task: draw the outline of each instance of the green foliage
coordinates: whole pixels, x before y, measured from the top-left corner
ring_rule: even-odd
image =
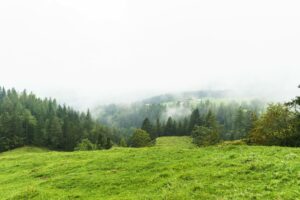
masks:
[[[192,131],[193,142],[199,146],[205,146],[217,144],[220,140],[220,138],[219,133],[217,129],[210,128],[202,126],[195,126],[193,132]]]
[[[0,152],[12,149],[26,145],[32,145],[45,147],[56,150],[72,151],[77,144],[84,138],[88,138],[93,144],[97,144],[99,149],[103,149],[111,147],[112,143],[112,139],[119,140],[115,130],[103,126],[93,120],[89,111],[86,113],[82,112],[78,112],[69,107],[58,105],[54,99],[42,99],[38,98],[32,93],[29,94],[25,91],[21,93],[17,93],[14,89],[6,90],[0,87]],[[102,138],[101,144],[98,144],[98,137]]]
[[[201,126],[195,125],[193,130],[192,132],[193,142],[199,146],[206,146],[215,144],[219,142],[220,140],[220,136],[219,125],[217,121],[215,116],[211,110],[209,110],[204,120],[201,124],[204,124]]]
[[[131,138],[131,146],[134,147],[142,147],[149,146],[151,143],[151,139],[149,133],[148,133],[145,131],[141,129],[136,129]]]
[[[105,149],[109,149],[112,148],[113,144],[110,138],[109,137],[106,139],[106,143],[104,147]]]
[[[168,136],[175,135],[176,127],[177,126],[173,123],[176,122],[171,118],[173,117],[169,117],[166,124],[164,128],[164,135]]]
[[[157,118],[156,121],[155,130],[154,130],[156,134],[157,137],[161,136],[163,132],[161,123],[159,118]]]
[[[121,138],[119,145],[121,147],[127,147],[127,143],[125,139],[123,138]]]
[[[157,137],[157,133],[155,129],[152,124],[148,118],[145,118],[145,120],[143,122],[141,129],[145,131],[150,134],[150,138],[153,140],[155,140]]]
[[[248,133],[253,123],[250,113],[254,113],[258,118],[265,107],[265,103],[258,100],[249,100],[244,102],[240,102],[222,98],[214,98],[188,99],[186,95],[181,99],[171,98],[170,101],[156,101],[137,102],[127,106],[121,105],[114,105],[102,106],[95,110],[98,112],[98,120],[103,123],[112,126],[130,130],[133,127],[141,127],[141,126],[146,118],[151,122],[154,132],[147,130],[150,135],[154,133],[158,136],[167,136],[190,135],[195,125],[204,125],[205,117],[210,110],[215,116],[217,121],[221,128],[220,131],[220,136],[223,140],[238,139],[244,138]],[[199,96],[205,95],[208,95],[208,93],[204,93]],[[131,136],[128,130],[128,134],[125,137]],[[237,117],[242,113],[242,118]],[[218,95],[213,95],[214,97],[218,97]],[[157,120],[159,120],[159,124],[157,124]],[[151,138],[155,138],[152,135]]]
[[[75,148],[76,151],[84,151],[95,150],[96,148],[94,144],[92,143],[91,142],[89,139],[83,139]]]
[[[151,124],[149,119],[147,118],[145,118],[145,120],[143,122],[141,129],[149,133],[153,131],[153,129],[152,124]]]
[[[300,97],[298,96],[293,100],[289,102],[284,105],[280,104],[270,104],[268,107],[266,112],[257,120],[255,118],[255,123],[249,136],[249,143],[259,144],[264,145],[269,145],[292,146],[300,146],[300,115],[299,111],[300,103]]]
[[[281,104],[270,104],[266,111],[257,121],[250,135],[250,142],[252,143],[266,145],[276,145],[289,146],[293,146],[297,145],[298,147],[300,141],[294,140],[297,135],[295,123],[295,114],[291,111],[285,106]]]
[[[63,147],[63,143],[62,145],[63,139],[63,135],[62,126],[61,122],[59,118],[55,116],[55,117],[50,118],[47,122],[47,144],[50,148],[55,149],[62,149]]]
[[[200,118],[199,109],[195,109],[192,113],[190,117],[189,131],[191,132],[194,128],[196,125],[200,125],[201,123]]]
[[[295,115],[295,120],[294,124],[296,128],[296,132],[294,140],[298,141],[297,146],[300,146],[300,96],[297,96],[296,98],[285,104],[294,111]],[[297,87],[300,88],[300,85]]]

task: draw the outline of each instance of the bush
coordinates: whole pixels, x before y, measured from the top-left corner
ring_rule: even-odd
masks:
[[[125,139],[123,138],[122,137],[119,143],[119,146],[122,147],[127,147],[127,144]]]
[[[266,113],[265,113],[259,118],[255,124],[254,128],[251,132],[249,138],[249,142],[253,144],[271,145],[290,146],[298,146],[299,140],[296,140],[298,137],[296,129],[296,121],[295,114],[291,111],[285,106],[281,104],[271,104],[267,109]]]
[[[96,149],[95,145],[92,143],[91,142],[89,139],[83,139],[75,148],[76,151],[87,151]]]
[[[142,147],[149,146],[151,143],[151,139],[149,133],[148,133],[145,131],[140,129],[136,129],[131,138],[131,145],[134,147]]]
[[[219,131],[216,129],[206,127],[202,126],[195,126],[192,133],[193,141],[196,145],[201,146],[206,146],[216,144],[220,141]]]

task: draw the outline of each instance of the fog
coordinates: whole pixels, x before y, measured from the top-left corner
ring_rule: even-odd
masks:
[[[85,108],[100,104],[114,102],[128,102],[164,93],[206,89],[231,90],[241,96],[251,96],[281,101],[291,98],[300,93],[296,86],[300,83],[300,1],[255,0],[251,1],[230,1],[214,0],[210,1],[188,0],[155,0],[151,1],[125,0],[102,1],[90,0],[83,1],[73,0],[10,0],[0,2],[0,85],[7,88],[14,87],[19,90],[27,89],[42,97],[51,96],[78,108]]]

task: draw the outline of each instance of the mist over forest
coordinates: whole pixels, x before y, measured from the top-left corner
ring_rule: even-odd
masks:
[[[97,200],[186,200],[217,199],[262,200],[271,199],[286,200],[299,199],[300,189],[300,0],[211,0],[207,1],[191,0],[153,0],[149,1],[131,0],[98,1],[94,0],[7,0],[0,2],[0,200],[64,200],[68,199]]]

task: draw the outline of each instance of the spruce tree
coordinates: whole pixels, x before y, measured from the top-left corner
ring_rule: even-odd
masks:
[[[141,129],[147,132],[148,133],[149,133],[151,139],[154,140],[157,136],[157,135],[155,131],[153,126],[148,118],[145,118],[145,119],[142,124]]]
[[[189,121],[187,117],[185,117],[183,123],[183,129],[182,127],[183,131],[182,134],[185,135],[190,135],[189,128]]]
[[[173,121],[172,117],[169,117],[165,126],[165,131],[164,129],[165,135],[169,136],[173,134],[173,129],[174,131],[173,126]]]
[[[193,110],[193,111],[190,117],[189,128],[189,132],[193,132],[192,131],[195,125],[199,125],[200,121],[200,114],[198,109],[197,109]]]
[[[63,149],[63,133],[61,123],[59,118],[55,116],[56,117],[52,117],[54,118],[49,119],[47,129],[48,140],[48,144],[47,144],[50,148],[57,149]]]
[[[157,137],[161,136],[162,132],[162,126],[160,122],[160,119],[158,118],[157,117],[156,122],[155,130]]]

